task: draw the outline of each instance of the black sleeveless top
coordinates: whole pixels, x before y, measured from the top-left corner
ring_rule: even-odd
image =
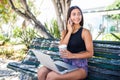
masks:
[[[81,52],[82,51],[86,51],[86,49],[84,41],[82,38],[82,32],[83,28],[82,27],[75,33],[71,34],[71,36],[69,40],[67,48],[70,52],[75,53]]]

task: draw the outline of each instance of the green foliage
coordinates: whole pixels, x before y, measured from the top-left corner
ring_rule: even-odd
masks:
[[[35,31],[33,30],[35,29],[28,28],[23,30],[22,28],[16,27],[13,31],[13,36],[16,38],[20,38],[21,39],[21,43],[24,43],[28,48],[33,38],[37,37],[37,35]]]
[[[18,38],[16,37],[21,37],[22,33],[22,29],[18,27],[16,27],[13,31],[13,37]]]
[[[8,5],[8,0],[1,0],[0,3],[0,18],[1,22],[0,23],[8,23],[10,21],[14,21],[13,18],[14,20],[15,15],[12,10],[9,4]],[[10,17],[13,16],[14,16],[14,17]]]
[[[4,18],[6,22],[7,20],[8,15],[6,15],[6,14],[8,10],[5,6],[6,6],[6,2],[8,2],[6,0],[2,0],[1,2],[0,0],[0,17],[1,19]]]
[[[11,28],[11,26],[14,27],[16,23],[19,19],[17,19],[19,15],[12,9],[8,2],[10,1],[7,0],[0,0],[0,28],[5,22],[5,24],[9,23],[8,26],[9,24]],[[24,10],[23,5],[22,5],[20,0],[15,0],[13,1],[15,6],[15,7],[19,9],[20,11],[24,12]],[[28,4],[29,2],[28,6],[32,8],[33,8],[33,12],[34,10],[38,16],[38,12],[35,11],[39,11],[40,10],[36,10],[37,5],[36,7],[32,4],[34,4],[34,0],[28,0]],[[30,6],[30,4],[31,4],[31,5]]]
[[[59,30],[58,26],[59,28],[57,21],[53,19],[52,21],[51,19],[50,25],[50,27],[48,23],[45,23],[45,26],[46,28],[50,33],[51,34],[55,37],[53,38],[58,38],[59,39],[60,38],[60,34]]]
[[[115,41],[120,41],[119,39],[114,36],[110,33],[106,34],[102,37],[102,40]],[[120,38],[120,33],[114,33],[114,34]]]
[[[115,0],[115,2],[106,8],[109,10],[111,9],[112,10],[116,9],[120,9],[120,0]]]
[[[10,39],[10,38],[2,34],[0,34],[0,41],[8,42]]]
[[[119,10],[120,8],[120,0],[115,0],[115,2],[111,5],[107,7],[107,10]],[[117,20],[115,19],[120,20],[120,14],[115,14],[113,15],[108,15],[108,18],[111,18]]]

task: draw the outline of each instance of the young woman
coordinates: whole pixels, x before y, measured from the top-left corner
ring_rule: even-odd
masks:
[[[83,28],[83,15],[81,9],[77,6],[73,6],[69,8],[67,16],[67,25],[66,30],[63,31],[61,36],[60,45],[62,44],[67,45],[67,49],[65,50],[60,51],[61,55],[61,56],[65,62],[69,63],[70,64],[78,67],[80,69],[61,75],[63,74],[59,74],[53,71],[52,71],[45,67],[41,67],[38,71],[38,79],[41,80],[81,80],[86,78],[87,77],[88,69],[87,58],[89,58],[93,56],[93,47],[92,38],[90,33],[88,29]]]

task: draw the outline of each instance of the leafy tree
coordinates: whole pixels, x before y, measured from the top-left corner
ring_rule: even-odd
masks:
[[[114,14],[110,15],[107,15],[107,18],[110,19],[117,21],[117,24],[116,25],[111,27],[111,31],[114,30],[115,30],[115,26],[116,28],[116,31],[120,32],[119,31],[119,27],[118,27],[120,24],[120,14]],[[111,5],[107,7],[107,10],[120,10],[120,0],[115,0],[115,2]],[[116,39],[120,40],[120,37],[113,33],[110,34],[116,38]]]
[[[25,19],[26,20],[34,23],[35,28],[38,32],[38,33],[42,34],[45,38],[52,38],[54,37],[50,34],[48,32],[45,28],[43,24],[42,26],[42,23],[38,20],[37,20],[35,16],[31,11],[28,5],[26,0],[20,0],[20,3],[22,7],[21,8],[17,8],[15,4],[15,0],[8,0],[12,9],[19,15]]]
[[[120,8],[120,0],[115,0],[115,2],[111,5],[107,7],[107,10],[119,10]],[[112,15],[109,15],[108,17],[116,20],[120,20],[120,14],[116,14]]]
[[[14,11],[10,8],[10,5],[8,4],[8,0],[0,0],[0,27],[4,22],[5,24],[9,23],[10,24],[12,25],[12,23],[14,24],[16,20],[16,15],[14,14]],[[13,22],[11,23],[11,22]],[[12,16],[12,17],[11,17]]]
[[[8,22],[9,14],[6,14],[9,13],[10,10],[6,8],[10,7],[9,6],[7,3],[7,0],[0,0],[0,23],[2,20],[2,23],[4,18],[4,22]]]
[[[22,16],[25,20],[30,20],[28,21],[34,22],[34,24],[37,31],[38,29],[38,31],[41,35],[42,33],[44,37],[47,38],[53,38],[53,37],[47,30],[42,23],[38,20],[37,20],[35,16],[31,11],[29,7],[29,5],[28,5],[26,0],[20,0],[21,5],[22,7],[22,11],[19,7],[18,9],[14,3],[15,3],[15,0],[9,0],[9,2],[11,6],[11,7],[18,15]],[[56,13],[57,17],[57,20],[60,32],[65,28],[66,22],[66,14],[71,2],[71,0],[50,0],[52,1],[55,8]]]
[[[29,0],[0,0],[0,13],[4,14],[2,16],[0,14],[0,18],[1,17],[6,21],[4,22],[10,22],[14,24],[13,21],[15,22],[17,18],[15,17],[18,15],[24,18],[26,22],[27,21],[28,21],[32,23],[32,25],[33,23],[35,28],[38,32],[38,33],[42,34],[45,38],[53,38],[53,37],[50,33],[40,21],[36,19],[36,14],[31,11],[31,7],[30,7],[32,4],[31,5]],[[68,14],[66,14],[69,7],[71,3],[71,0],[50,0],[52,1],[56,12],[57,17],[57,21],[59,28],[58,26],[60,33],[61,31],[62,30],[66,28],[66,15]],[[33,2],[34,2],[34,0],[30,0]],[[13,15],[13,17],[9,17],[12,15]],[[24,21],[23,23],[22,26],[24,25]],[[10,20],[9,18],[11,18],[11,22]],[[18,14],[16,15],[15,12],[16,13]]]
[[[9,3],[8,5],[8,0],[0,0],[0,31],[3,36],[3,34],[7,35],[8,38],[10,38],[12,33],[11,32],[11,31],[15,25],[17,18],[17,16],[12,9],[11,10]],[[5,33],[3,29],[4,27],[8,27],[7,29],[9,30],[6,32]],[[3,25],[4,23],[4,26]]]

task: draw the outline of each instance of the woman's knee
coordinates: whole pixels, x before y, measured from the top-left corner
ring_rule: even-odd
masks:
[[[46,67],[43,67],[39,68],[37,73],[38,77],[38,79],[46,76],[49,71]]]
[[[41,67],[40,69],[39,67],[37,74],[39,75],[46,72],[47,71],[43,68],[45,67]]]
[[[60,75],[59,75],[56,73],[52,71],[48,73],[46,79],[47,80],[57,80],[58,79]]]

